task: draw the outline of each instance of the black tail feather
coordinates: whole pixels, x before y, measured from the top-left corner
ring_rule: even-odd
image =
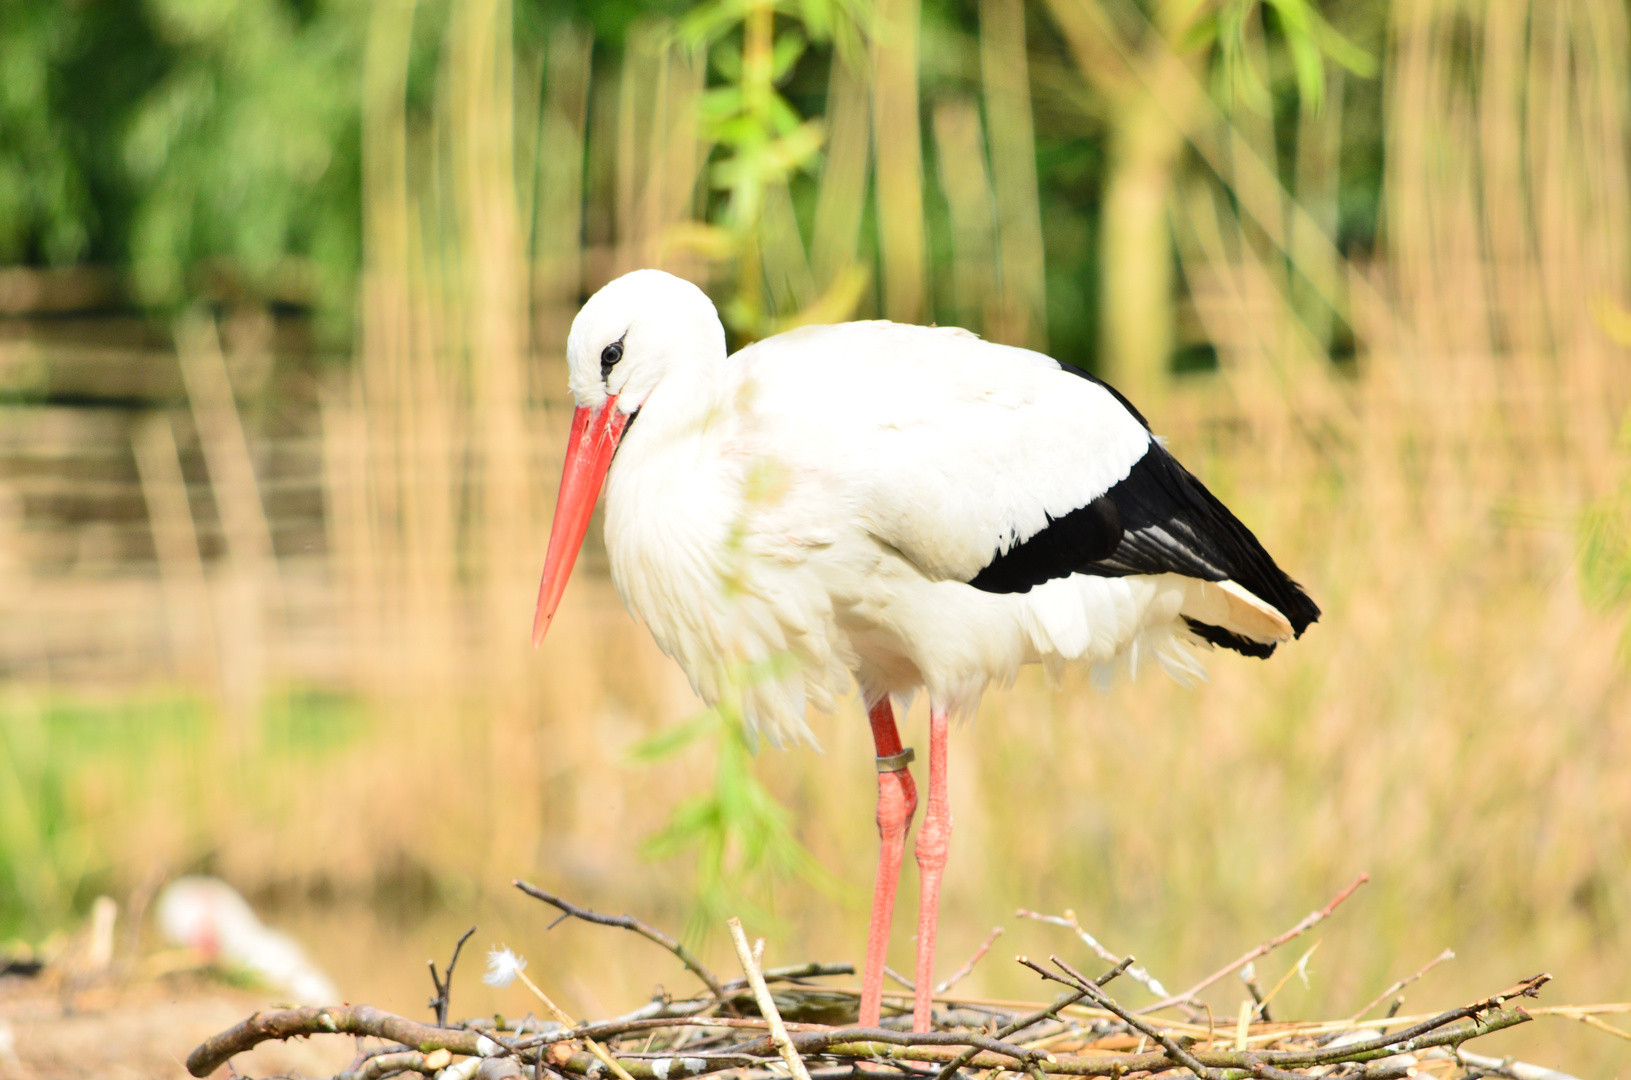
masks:
[[[1242,636],[1217,626],[1197,621],[1185,616],[1184,621],[1189,630],[1204,640],[1216,646],[1227,648],[1247,656],[1266,659],[1273,655],[1277,643],[1263,643]]]
[[[1172,572],[1207,580],[1232,580],[1283,614],[1298,637],[1320,616],[1320,610],[1299,584],[1282,570],[1245,525],[1158,443],[1154,443],[1125,479],[1108,493],[1117,505],[1126,534],[1114,554],[1078,572],[1119,575]]]

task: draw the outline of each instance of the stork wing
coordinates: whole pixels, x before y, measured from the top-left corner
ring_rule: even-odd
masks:
[[[965,331],[870,322],[807,328],[768,339],[737,353],[742,387],[737,395],[748,451],[781,461],[806,489],[800,505],[824,505],[822,524],[856,527],[897,550],[932,579],[970,581],[996,557],[1044,531],[1053,521],[1091,504],[1126,476],[1153,442],[1144,424],[1103,385],[1065,373],[1057,362],[1039,353],[988,343]],[[1115,549],[1091,542],[1087,555],[1095,559]],[[824,488],[824,498],[813,498],[817,483]]]
[[[1108,385],[1038,353],[985,342],[964,331],[872,322],[804,329],[766,340],[736,355],[765,446],[799,472],[823,477],[837,502],[833,511],[897,550],[933,579],[963,581],[989,592],[1024,592],[1047,580],[1075,573],[1110,575],[1174,573],[1207,581],[1231,579],[1280,610],[1299,634],[1319,611],[1233,515],[1159,445],[1136,410]]]
[[[1062,516],[1029,539],[996,556],[969,584],[994,592],[1021,592],[1067,572],[1108,576],[1169,573],[1211,582],[1232,581],[1280,611],[1299,636],[1320,612],[1300,586],[1279,568],[1254,535],[1159,443],[1153,442],[1124,479],[1088,506]]]

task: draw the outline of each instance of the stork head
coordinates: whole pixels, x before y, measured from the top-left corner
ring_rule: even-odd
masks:
[[[631,272],[605,285],[587,301],[573,321],[567,344],[571,391],[578,407],[598,408],[609,396],[617,398],[619,411],[631,417],[667,373],[694,357],[725,356],[725,334],[713,303],[697,285],[663,271],[648,269]]]
[[[672,372],[725,356],[724,331],[713,303],[696,285],[665,272],[651,269],[632,272],[610,282],[589,299],[574,320],[568,339],[569,384],[576,404],[533,626],[533,645],[542,643],[584,538],[598,494],[625,429],[659,384]]]

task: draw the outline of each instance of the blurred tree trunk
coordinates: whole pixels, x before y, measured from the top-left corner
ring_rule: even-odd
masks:
[[[1155,402],[1164,392],[1174,340],[1174,273],[1169,203],[1184,138],[1168,121],[1161,105],[1145,92],[1122,97],[1113,111],[1109,176],[1102,204],[1099,253],[1100,277],[1101,374],[1136,402]]]
[[[1112,19],[1096,0],[1049,0],[1049,8],[1085,78],[1107,100],[1111,150],[1105,195],[1101,207],[1099,250],[1100,282],[1100,373],[1137,403],[1152,403],[1165,394],[1174,328],[1174,266],[1169,201],[1184,146],[1183,118],[1172,115],[1181,97],[1157,97],[1144,73],[1157,71],[1175,50],[1172,42],[1182,27],[1179,5],[1158,2],[1153,21]]]
[[[898,322],[921,322],[927,314],[926,243],[922,196],[923,186],[918,90],[919,72],[919,0],[880,0],[876,10],[881,27],[874,40],[874,94],[873,98],[878,239],[881,251],[883,315]]]
[[[994,340],[1043,350],[1047,349],[1045,270],[1023,0],[980,0],[981,64],[987,114],[993,191],[996,210],[1000,283],[995,297],[997,318],[986,326],[986,334]]]

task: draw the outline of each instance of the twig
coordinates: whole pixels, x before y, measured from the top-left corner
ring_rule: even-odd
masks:
[[[1442,962],[1455,958],[1455,953],[1447,947],[1437,956],[1414,973],[1394,983],[1350,1016],[1349,1021],[1357,1021],[1366,1013],[1386,999],[1422,977]]]
[[[457,941],[446,969],[445,977],[439,977],[434,960],[427,961],[436,994],[429,1002],[429,1007],[435,1011],[438,1027],[447,1026],[447,1016],[451,983],[455,967],[463,947],[476,930],[476,926],[472,925]]]
[[[577,1026],[576,1022],[567,1014],[517,965],[514,974],[540,1001],[560,1025],[565,1029],[571,1029]],[[603,1047],[594,1038],[584,1037],[582,1040],[592,1054],[602,1062],[620,1080],[635,1080],[622,1065]]]
[[[619,1021],[607,1021],[584,1024],[569,1030],[556,1030],[526,1037],[515,1044],[517,1049],[528,1049],[541,1043],[550,1044],[588,1038],[604,1040],[641,1031],[659,1031],[672,1028],[695,1028],[768,1030],[768,1021],[754,1017],[658,1017]],[[784,1026],[790,1031],[830,1030],[821,1025],[791,1023]]]
[[[1577,1080],[1572,1075],[1550,1068],[1508,1058],[1499,1058],[1478,1054],[1458,1048],[1453,1051],[1435,1048],[1421,1055],[1422,1060],[1452,1060],[1465,1067],[1469,1065],[1479,1069],[1520,1080]]]
[[[845,962],[833,963],[809,962],[804,964],[790,965],[777,968],[763,969],[762,974],[767,983],[778,981],[797,981],[805,979],[832,976],[851,975],[855,974],[854,964]],[[749,985],[745,976],[724,981],[721,985],[727,994],[733,991],[747,989]]]
[[[1268,1005],[1276,996],[1294,974],[1300,971],[1306,971],[1305,965],[1319,946],[1320,942],[1316,941],[1285,973],[1270,991],[1258,1004],[1257,1009],[1259,1015],[1267,1019],[1266,1009]]]
[[[1506,1002],[1514,998],[1536,996],[1540,987],[1551,980],[1549,973],[1541,973],[1491,997],[1440,1014],[1397,1032],[1341,1047],[1340,1052],[1345,1055],[1402,1053],[1427,1045],[1442,1045],[1417,1041],[1461,1019],[1472,1018],[1477,1026],[1479,1013],[1503,1010]],[[1520,1009],[1514,1011],[1519,1018],[1514,1023],[1527,1021],[1530,1017],[1528,1013]],[[1309,1061],[1309,1064],[1324,1064],[1336,1058]],[[1475,1031],[1470,1034],[1461,1036],[1462,1040],[1485,1032]]]
[[[1021,958],[1021,963],[1047,978],[1084,990],[1088,998],[1096,1005],[1113,1013],[1136,1030],[1159,1043],[1172,1060],[1182,1065],[1203,1080],[1222,1080],[1221,1075],[1200,1062],[1174,1039],[1122,1007],[1100,991],[1098,987],[1056,956],[1050,956],[1050,960],[1069,977],[1061,978],[1025,958]]]
[[[943,995],[959,982],[970,974],[974,968],[988,952],[997,939],[1005,932],[1003,927],[996,926],[968,960],[944,980],[935,986],[934,991],[936,995]]]
[[[334,1007],[309,1007],[258,1013],[199,1045],[187,1058],[187,1068],[194,1077],[207,1077],[233,1056],[265,1042],[328,1032],[374,1037],[426,1050],[445,1049],[461,1055],[486,1055],[503,1049],[503,1041],[478,1031],[432,1027],[365,1005]]]
[[[516,1042],[517,1049],[527,1049],[540,1044],[551,1044],[586,1038],[605,1040],[639,1031],[654,1031],[671,1028],[766,1029],[769,1023],[761,1018],[745,1017],[674,1017],[670,1016],[612,1020],[586,1023],[568,1030],[558,1030],[529,1036]],[[788,1030],[828,1030],[820,1025],[788,1024]]]
[[[969,959],[948,978],[935,986],[934,991],[936,995],[943,995],[954,985],[968,975],[983,956],[987,953],[994,942],[1005,930],[1001,927],[995,927],[988,937]],[[884,970],[885,975],[909,991],[916,992],[916,981],[907,977],[886,964]],[[1110,957],[1113,963],[1116,958]]]
[[[1021,1017],[999,1030],[994,1037],[999,1040],[1004,1039],[1047,1018],[1057,1018],[1058,1011],[1086,996],[1086,990],[1074,990],[1059,997],[1049,1006]],[[948,1080],[977,1055],[979,1047],[971,1047],[948,1064],[936,1075],[935,1080]],[[1130,956],[1121,960],[1116,966],[1099,977],[1095,982],[1098,987],[1106,985],[1128,969],[1133,964],[1134,958]]]
[[[668,950],[701,980],[725,1008],[730,1009],[726,992],[715,975],[689,950],[667,934],[632,916],[608,916],[578,906],[520,879],[514,879],[513,884],[521,891],[558,909],[565,915],[599,925],[621,928],[632,931]]]
[[[1251,1054],[1245,1054],[1245,1058],[1253,1076],[1268,1080],[1305,1080],[1305,1074],[1294,1073],[1279,1069],[1260,1060]]]
[[[793,1043],[804,1054],[816,1053],[836,1044],[866,1043],[907,1047],[935,1046],[944,1047],[972,1046],[980,1050],[1002,1055],[1022,1063],[1028,1059],[1048,1057],[1032,1049],[973,1032],[940,1031],[932,1032],[908,1032],[889,1029],[859,1027],[817,1030],[792,1036]],[[762,1039],[730,1048],[734,1052],[763,1054],[774,1048],[768,1040]]]
[[[1631,1002],[1617,1002],[1580,1005],[1562,1005],[1538,1007],[1529,1011],[1534,1015],[1558,1015],[1575,1018],[1583,1014],[1600,1015],[1631,1014]]]
[[[1272,1067],[1293,1068],[1349,1061],[1357,1062],[1455,1044],[1529,1021],[1528,1012],[1497,1010],[1470,1025],[1459,1025],[1416,1038],[1409,1047],[1292,1051],[1259,1051],[1249,1056]],[[792,1043],[801,1053],[896,1062],[919,1062],[943,1065],[962,1057],[962,1052],[943,1045],[909,1042],[909,1033],[874,1031],[892,1037],[886,1042],[879,1038],[850,1042],[834,1041],[833,1033],[815,1032],[791,1035]],[[729,1054],[666,1055],[658,1060],[621,1060],[637,1080],[676,1080],[762,1065],[765,1058],[743,1048]],[[1055,1076],[1123,1077],[1142,1072],[1155,1072],[1179,1064],[1163,1050],[1144,1053],[1071,1056],[1036,1061],[1038,1069]],[[1193,1057],[1212,1068],[1250,1070],[1246,1054],[1234,1051],[1196,1051]],[[978,1070],[1020,1071],[1012,1054],[981,1051],[964,1064]],[[591,1054],[579,1052],[551,1060],[557,1069],[578,1076],[589,1076],[599,1063]],[[1366,1069],[1353,1080],[1381,1080],[1399,1073]]]
[[[1631,1034],[1621,1029],[1607,1023],[1589,1014],[1578,1014],[1574,1018],[1582,1022],[1625,1040],[1631,1040]]]
[[[1120,959],[1082,927],[1074,911],[1067,908],[1063,917],[1047,915],[1020,908],[1015,914],[1019,917],[1027,918],[1067,928],[1074,932],[1099,958],[1113,964]],[[1168,993],[1163,984],[1142,967],[1135,966],[1127,969],[1127,976],[1145,987],[1158,998],[1165,998]]]
[[[800,1055],[793,1047],[774,1001],[762,976],[758,959],[750,949],[739,919],[732,917],[727,921],[738,956],[762,1014],[769,1023],[771,1038],[796,1080],[811,1080]]]
[[[1234,1043],[1234,1049],[1243,1051],[1247,1048],[1251,1018],[1254,1010],[1252,1002],[1242,1001],[1238,1015]]]
[[[416,1050],[407,1050],[374,1055],[368,1058],[355,1068],[336,1075],[335,1080],[379,1080],[384,1077],[402,1072],[414,1072],[431,1075],[436,1070],[428,1063],[425,1055]]]
[[[902,974],[886,964],[884,967],[884,974],[898,984],[908,991],[915,992],[916,988],[916,984],[914,980]]]
[[[1248,1011],[1254,1011],[1263,1021],[1272,1023],[1273,1019],[1268,1010],[1268,1006],[1260,986],[1257,981],[1254,963],[1249,962],[1240,969],[1238,976],[1246,987],[1256,1008]]]
[[[1288,931],[1257,946],[1240,957],[1204,978],[1186,990],[1138,1010],[1141,1013],[1151,1013],[1193,999],[1194,995],[1248,963],[1292,940],[1330,916],[1335,909],[1362,885],[1369,881],[1368,874],[1361,873],[1350,885],[1339,893],[1323,908],[1310,913]]]

